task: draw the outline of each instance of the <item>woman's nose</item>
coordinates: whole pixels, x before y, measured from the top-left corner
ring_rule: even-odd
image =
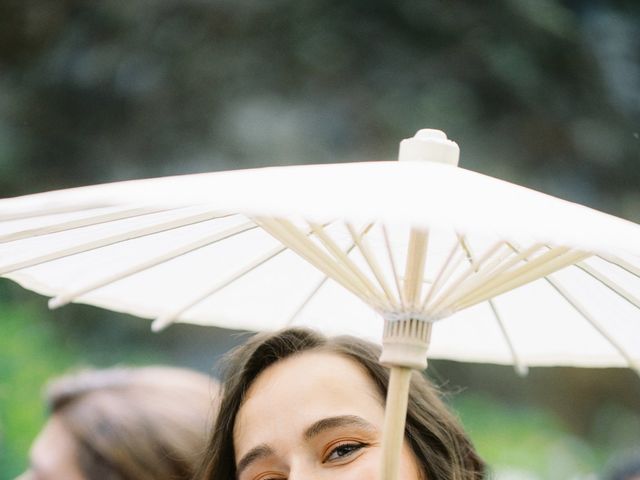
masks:
[[[288,473],[287,480],[323,480],[319,474],[318,470],[313,468],[313,466],[310,462],[306,461],[301,461],[297,462],[293,461],[291,465]]]

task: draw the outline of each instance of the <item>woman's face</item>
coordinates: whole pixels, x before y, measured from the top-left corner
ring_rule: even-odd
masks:
[[[29,470],[15,480],[52,480],[56,479],[75,480],[85,480],[77,464],[75,442],[71,434],[64,426],[61,420],[54,414],[48,421],[33,443],[30,453],[30,465]]]
[[[354,361],[333,353],[307,352],[282,360],[262,372],[250,387],[245,400],[238,413],[233,434],[238,480],[318,480],[322,479],[343,480],[376,480],[380,478],[382,431],[384,416],[383,400],[365,370]],[[415,457],[405,441],[402,453],[400,479],[419,480],[421,476]]]

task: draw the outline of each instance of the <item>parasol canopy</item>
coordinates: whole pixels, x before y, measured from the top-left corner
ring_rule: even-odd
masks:
[[[630,222],[481,174],[438,162],[402,161],[267,168],[132,181],[37,194],[0,201],[0,274],[44,295],[52,296],[51,307],[77,301],[156,320],[156,329],[177,321],[251,330],[275,329],[289,325],[306,325],[331,333],[353,333],[379,342],[383,327],[378,312],[428,313],[434,320],[449,315],[446,322],[436,321],[429,357],[520,365],[635,366],[640,362],[640,227]],[[414,266],[423,272],[411,305],[403,289],[411,240],[423,239],[423,251]]]
[[[396,479],[403,434],[410,369],[425,369],[427,353],[434,358],[514,364],[520,373],[532,365],[628,366],[640,373],[640,226],[613,216],[457,167],[459,148],[440,131],[424,130],[401,143],[399,162],[388,162],[282,167],[140,180],[38,194],[0,201],[0,274],[51,298],[52,308],[78,301],[153,319],[156,331],[178,321],[253,330],[272,330],[291,325],[310,326],[330,334],[348,333],[383,342],[382,362],[392,367],[386,410],[383,479]]]

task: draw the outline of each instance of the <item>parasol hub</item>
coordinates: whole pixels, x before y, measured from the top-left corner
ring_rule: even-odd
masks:
[[[427,353],[430,341],[431,333],[433,322],[427,319],[421,318],[414,318],[392,319],[386,318],[384,322],[383,341],[383,349],[380,358],[380,362],[384,365],[391,367],[402,367],[420,370],[426,369],[427,365]]]
[[[446,135],[443,131],[434,129],[421,129],[416,133],[414,137],[402,140],[400,143],[398,160],[403,161],[428,161],[450,165],[454,166],[458,166],[460,148],[454,141],[448,139]]]

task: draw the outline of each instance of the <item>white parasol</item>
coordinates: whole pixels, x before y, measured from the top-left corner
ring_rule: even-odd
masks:
[[[385,479],[395,478],[403,433],[410,368],[425,369],[427,357],[512,364],[522,373],[531,365],[629,366],[640,373],[640,225],[457,167],[458,147],[440,131],[424,130],[400,144],[400,162],[388,162],[282,167],[141,180],[44,193],[0,201],[0,274],[49,297],[52,308],[78,301],[153,319],[156,330],[178,321],[254,330],[275,329],[289,325],[308,325],[331,334],[349,333],[383,341],[382,361],[392,367],[385,428]]]

